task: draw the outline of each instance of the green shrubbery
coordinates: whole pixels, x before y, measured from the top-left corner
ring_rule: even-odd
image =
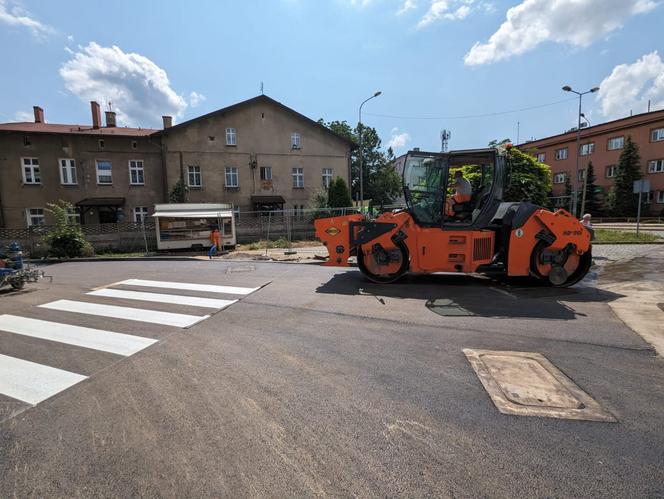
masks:
[[[55,228],[49,234],[44,237],[49,246],[49,256],[57,258],[71,258],[94,255],[94,250],[91,245],[85,238],[80,226],[69,222],[68,215],[68,211],[73,208],[71,204],[65,201],[61,200],[54,204],[52,203],[47,204],[47,211],[52,214],[55,219]]]

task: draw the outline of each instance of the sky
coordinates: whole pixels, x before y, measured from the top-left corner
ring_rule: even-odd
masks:
[[[161,127],[161,115],[172,115],[177,123],[255,96],[264,93],[312,119],[343,120],[357,124],[359,104],[379,90],[382,94],[364,105],[362,122],[377,129],[385,147],[390,146],[399,154],[415,147],[432,151],[440,150],[440,132],[450,130],[449,149],[483,147],[493,139],[518,141],[558,134],[576,125],[578,97],[560,90],[566,84],[581,92],[599,85],[599,92],[584,96],[583,111],[592,125],[647,110],[649,100],[652,109],[664,109],[664,38],[660,35],[664,20],[664,0],[277,0],[212,1],[62,0],[58,1],[0,0],[0,59],[4,68],[0,84],[0,122],[33,121],[32,105],[43,106],[47,123],[90,124],[90,99],[116,111],[120,126]]]

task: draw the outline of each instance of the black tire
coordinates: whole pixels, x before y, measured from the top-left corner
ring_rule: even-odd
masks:
[[[9,282],[9,283],[14,290],[20,290],[24,288],[25,286],[25,281],[22,279],[14,279]]]
[[[537,259],[541,251],[545,249],[548,245],[544,241],[540,241],[533,250],[530,261],[531,273],[536,278],[542,283],[554,287],[558,287],[562,288],[571,286],[582,280],[588,272],[592,264],[592,246],[584,254],[580,256],[579,264],[575,271],[569,276],[565,282],[559,285],[555,285],[551,283],[548,277],[540,274],[537,268]]]
[[[402,263],[398,271],[392,274],[380,275],[373,274],[366,266],[364,260],[364,254],[359,247],[357,251],[357,260],[360,271],[370,280],[377,283],[384,284],[396,282],[398,280],[406,274],[409,268],[409,252],[407,246],[402,241],[396,244],[397,248],[401,251]]]

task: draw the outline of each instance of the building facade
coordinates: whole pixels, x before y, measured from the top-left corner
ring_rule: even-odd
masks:
[[[139,221],[152,214],[154,204],[167,202],[170,190],[181,179],[188,187],[187,202],[233,203],[238,211],[273,209],[304,209],[314,191],[328,184],[333,177],[349,178],[350,153],[353,143],[269,97],[263,95],[174,126],[170,117],[165,117],[163,130],[117,127],[114,112],[106,112],[106,123],[102,124],[100,106],[91,102],[92,125],[66,125],[45,123],[43,110],[35,106],[35,122],[0,124],[0,227],[16,228],[52,222],[46,205],[62,199],[75,206],[71,213],[72,219],[85,223]]]
[[[636,115],[580,129],[579,170],[577,177],[578,193],[582,192],[587,164],[592,161],[598,189],[598,198],[604,200],[614,183],[616,168],[625,140],[629,136],[638,147],[641,160],[642,176],[650,181],[649,210],[651,215],[659,215],[664,209],[664,110],[660,110]],[[559,206],[569,206],[569,198],[566,194],[566,179],[572,184],[576,166],[576,129],[569,132],[520,144],[519,148],[536,156],[538,160],[550,166],[553,183],[553,202]],[[581,195],[579,194],[579,207],[581,202]]]

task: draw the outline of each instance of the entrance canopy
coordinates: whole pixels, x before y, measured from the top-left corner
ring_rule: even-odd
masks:
[[[284,198],[280,195],[260,196],[251,196],[251,200],[253,204],[256,211],[278,211],[283,210],[283,206],[285,202]]]
[[[163,218],[167,217],[172,218],[218,218],[216,217],[224,218],[228,218],[232,217],[232,211],[228,210],[226,211],[167,211],[155,212],[152,216],[157,218],[161,217]]]

